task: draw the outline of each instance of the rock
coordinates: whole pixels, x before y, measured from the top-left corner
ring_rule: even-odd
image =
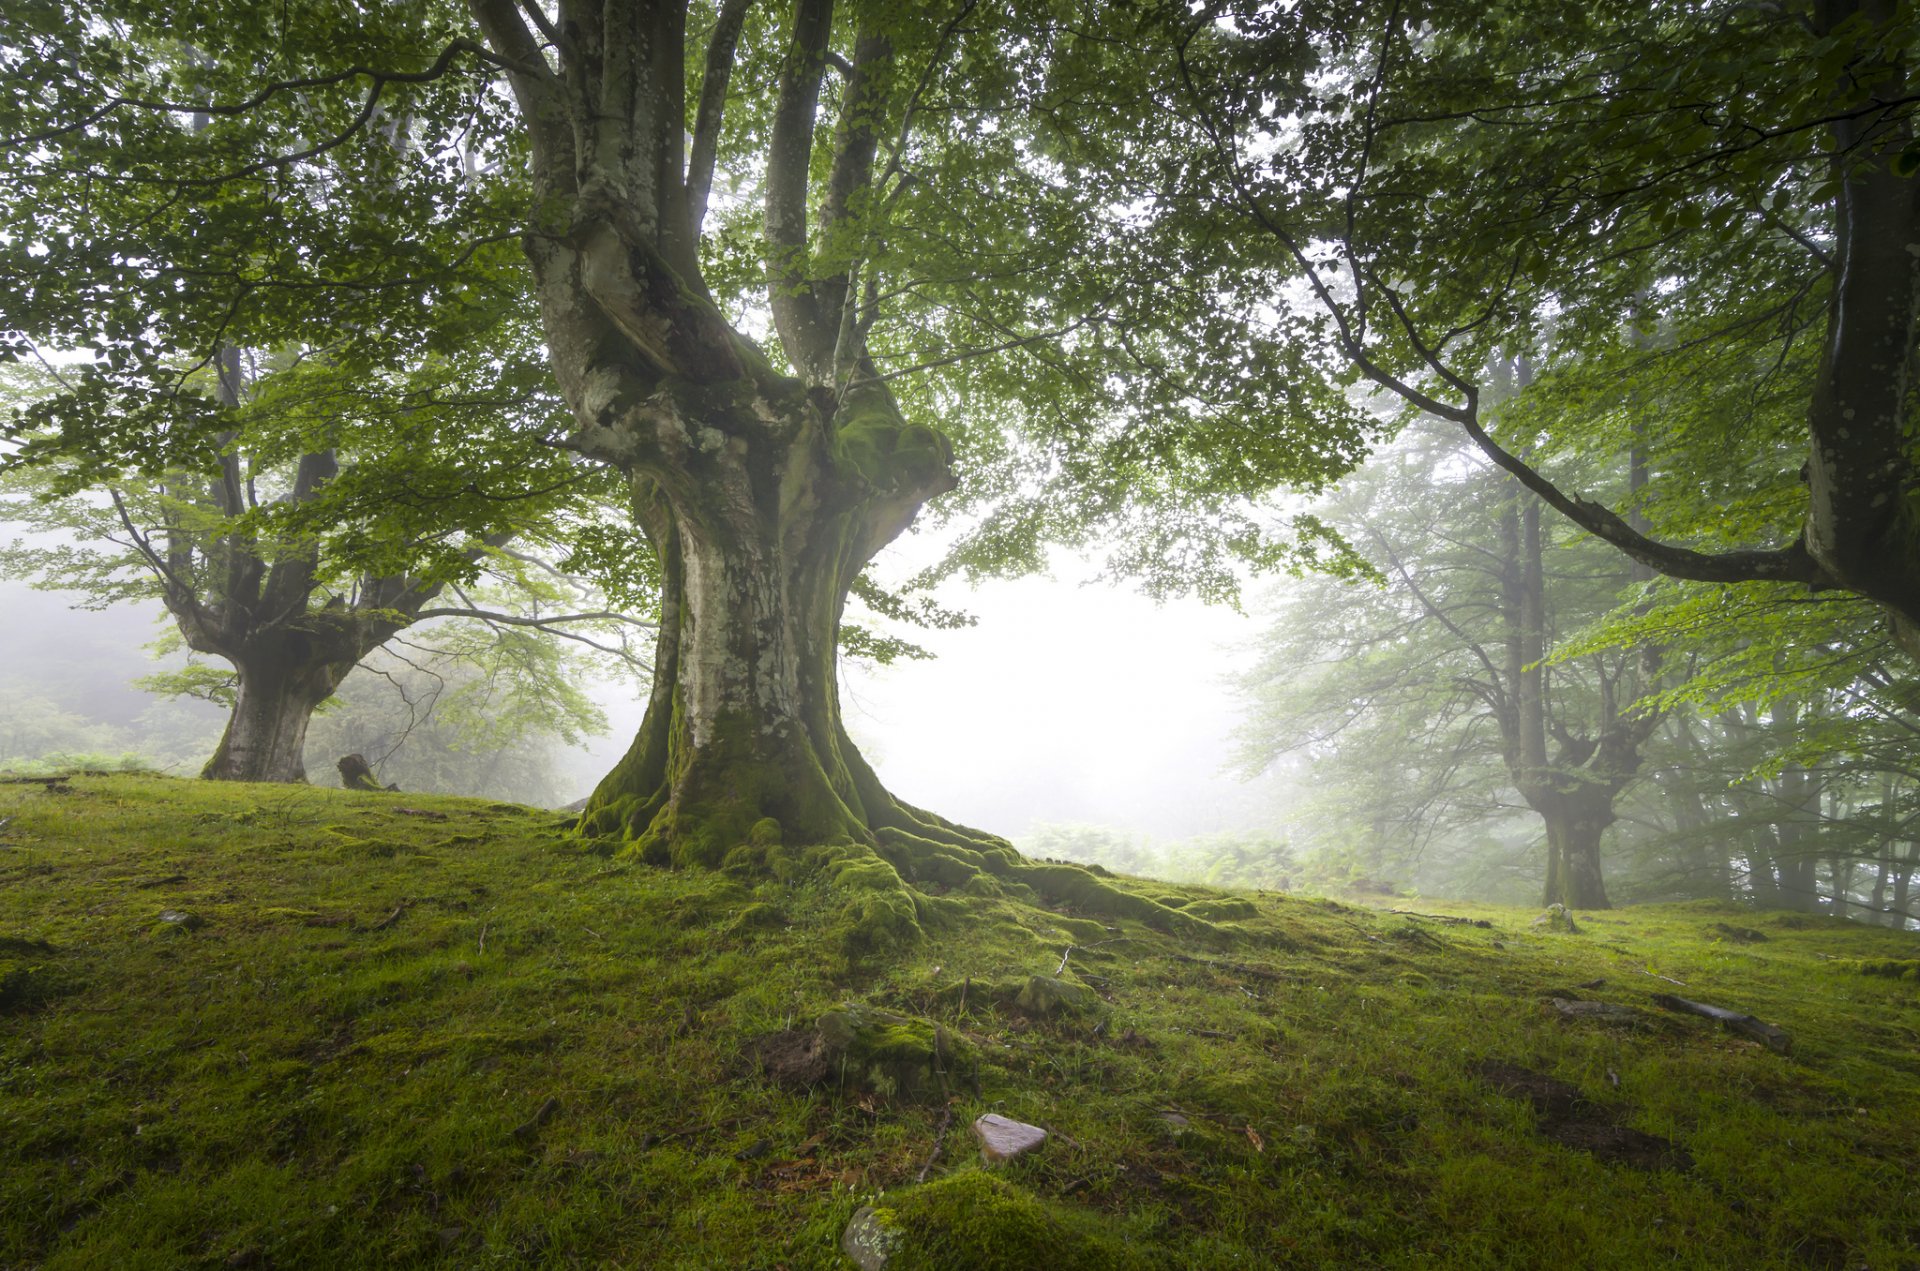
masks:
[[[972,1130],[981,1143],[983,1158],[990,1163],[1002,1163],[1037,1147],[1046,1141],[1049,1133],[1042,1128],[990,1113],[981,1116],[972,1124]]]
[[[883,1271],[900,1244],[900,1232],[886,1225],[873,1206],[862,1206],[854,1214],[842,1236],[841,1249],[863,1271]]]
[[[1578,928],[1570,911],[1562,904],[1556,903],[1549,906],[1545,912],[1534,920],[1531,925],[1535,929],[1572,934],[1578,934]]]
[[[198,915],[190,912],[168,909],[161,912],[159,919],[160,923],[172,925],[185,930],[195,930],[205,925],[205,919]]]
[[[1556,1009],[1563,1017],[1594,1020],[1598,1022],[1610,1024],[1638,1025],[1643,1018],[1642,1013],[1626,1006],[1590,1000],[1573,1000],[1556,996],[1552,999]]]
[[[1016,1004],[1021,1010],[1034,1015],[1049,1015],[1059,1013],[1077,1013],[1093,1009],[1099,1005],[1100,1000],[1094,992],[1086,987],[1047,976],[1035,975],[1030,978],[1017,997]]]
[[[1171,1133],[1177,1135],[1190,1128],[1191,1124],[1190,1118],[1175,1110],[1168,1109],[1157,1112],[1156,1117]]]

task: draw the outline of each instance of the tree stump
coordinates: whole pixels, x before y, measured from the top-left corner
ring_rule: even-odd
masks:
[[[342,757],[337,764],[343,788],[354,790],[367,790],[379,792],[398,792],[397,784],[380,785],[364,755],[356,753]]]

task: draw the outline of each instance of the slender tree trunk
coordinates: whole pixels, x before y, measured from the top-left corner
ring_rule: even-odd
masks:
[[[1874,882],[1870,896],[1871,921],[1884,925],[1892,925],[1887,908],[1887,897],[1893,869],[1893,848],[1891,842],[1883,843],[1877,860]]]
[[[1910,845],[1907,852],[1894,871],[1892,899],[1893,925],[1900,930],[1905,930],[1909,919],[1908,901],[1911,879],[1917,864],[1920,864],[1920,842]]]
[[[266,782],[300,782],[305,780],[303,754],[309,722],[315,709],[333,693],[345,672],[333,665],[296,662],[283,654],[258,654],[237,661],[236,699],[220,743],[201,774],[207,779]]]
[[[1817,876],[1818,849],[1816,817],[1818,805],[1818,789],[1807,770],[1798,765],[1789,765],[1782,773],[1776,787],[1781,810],[1775,819],[1775,861],[1779,872],[1781,900],[1785,907],[1800,912],[1814,913],[1820,910]]]

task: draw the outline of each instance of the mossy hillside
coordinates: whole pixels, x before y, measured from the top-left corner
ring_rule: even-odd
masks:
[[[1109,889],[1191,917],[1189,931],[1089,910],[1016,878],[909,879],[869,891],[909,898],[915,928],[899,945],[862,950],[846,938],[861,889],[835,873],[874,859],[768,844],[751,869],[671,871],[589,853],[553,814],[478,801],[115,776],[75,779],[71,793],[0,786],[0,954],[37,986],[0,1006],[0,1266],[78,1267],[472,1265],[839,1268],[841,1231],[860,1204],[889,1210],[909,1233],[901,1266],[974,1266],[1042,1239],[1097,1266],[1116,1242],[1142,1266],[1913,1266],[1920,1241],[1920,1010],[1913,979],[1866,972],[1920,958],[1917,937],[1812,917],[1686,905],[1580,915],[1577,935],[1535,931],[1532,912],[1421,904],[1494,924],[1485,930],[1301,899],[1102,879]],[[898,1024],[900,1045],[953,1038],[944,1091],[887,1091],[860,1073],[798,1088],[773,1081],[755,1058],[758,1041],[852,1007]],[[1641,1170],[1548,1138],[1544,1113],[1479,1075],[1492,1059],[1577,1087],[1584,1115],[1677,1144],[1691,1168]],[[983,1171],[965,1126],[986,1110],[1046,1126],[1053,1138],[1011,1164]],[[1792,1032],[1789,1056],[1650,1003],[1662,991],[1738,1009]],[[1093,1009],[1038,1011],[1019,1002],[1036,975],[1092,992]],[[1634,1027],[1562,1018],[1550,999],[1571,994],[1637,1008]]]

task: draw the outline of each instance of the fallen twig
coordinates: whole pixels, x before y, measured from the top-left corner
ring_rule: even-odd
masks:
[[[1069,945],[1063,952],[1062,958],[1055,972],[1055,978],[1058,978],[1063,973],[1067,966],[1070,955],[1073,950],[1073,946]]]
[[[523,1140],[531,1138],[560,1108],[560,1102],[557,1097],[549,1096],[540,1106],[529,1120],[514,1129],[512,1133],[514,1137]]]
[[[395,923],[410,906],[411,902],[403,899],[386,917],[370,929],[377,932],[387,929]]]
[[[398,814],[418,817],[438,821],[444,821],[449,819],[448,814],[437,811],[404,807],[397,807],[390,810]]]
[[[1724,1008],[1688,1000],[1665,994],[1655,994],[1652,1000],[1657,1004],[1668,1009],[1716,1020],[1727,1028],[1758,1040],[1777,1053],[1786,1054],[1791,1046],[1791,1038],[1784,1030],[1742,1013]]]
[[[1642,973],[1675,985],[1685,987],[1685,982],[1653,971],[1649,968],[1642,967],[1638,970]]]
[[[1475,919],[1463,917],[1422,913],[1400,909],[1386,911],[1396,915],[1456,925],[1465,925],[1490,930],[1494,924],[1487,920]]]
[[[483,921],[483,925],[479,935],[478,944],[478,952],[484,953],[486,935],[490,924]]]
[[[0,784],[17,785],[40,784],[51,790],[55,785],[69,782],[72,778],[70,774],[47,776],[14,776],[0,777]]]
[[[916,1182],[924,1183],[930,1171],[942,1154],[944,1143],[944,1137],[952,1121],[952,1109],[950,1105],[944,1110],[940,1124],[936,1130],[934,1145],[930,1154],[918,1173]]]

